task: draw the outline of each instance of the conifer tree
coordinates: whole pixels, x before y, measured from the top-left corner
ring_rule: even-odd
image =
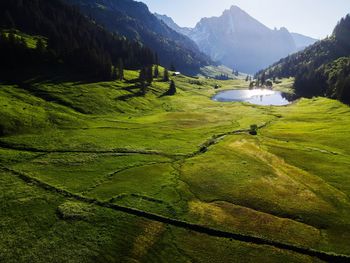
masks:
[[[150,86],[153,81],[153,68],[151,64],[150,66],[146,67],[146,79],[148,84],[149,84]]]
[[[119,58],[118,63],[118,74],[117,76],[118,80],[123,80],[124,78],[124,66],[123,62],[121,58]]]
[[[158,78],[159,76],[159,69],[157,64],[156,63],[154,70],[154,78]]]
[[[142,96],[143,95],[145,95],[147,90],[147,86],[144,80],[142,80],[140,86],[141,84],[141,88],[140,88]]]
[[[172,79],[171,81],[168,92],[166,93],[169,95],[175,95],[176,93],[176,86],[174,81]]]
[[[168,82],[169,80],[169,73],[167,69],[165,67],[164,71],[163,80],[164,82]]]
[[[264,85],[266,80],[266,76],[264,71],[261,77],[261,82],[260,80],[262,86],[263,85]]]
[[[112,80],[114,80],[118,79],[118,75],[116,66],[113,66],[112,73]]]
[[[159,59],[157,51],[155,54],[154,62],[155,60],[155,65],[159,65]]]
[[[146,78],[146,69],[144,67],[140,70],[139,77],[139,81],[142,82],[140,83],[145,82]]]
[[[46,49],[44,41],[40,38],[39,38],[36,43],[36,49],[39,54],[43,54],[45,51],[45,47]]]

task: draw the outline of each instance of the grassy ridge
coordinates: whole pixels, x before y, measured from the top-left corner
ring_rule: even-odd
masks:
[[[301,100],[287,107],[264,107],[240,103],[220,103],[209,100],[218,91],[213,88],[217,83],[221,90],[232,88],[244,88],[248,85],[244,80],[217,81],[203,78],[195,79],[183,76],[174,77],[178,93],[174,96],[162,96],[168,88],[168,83],[156,80],[143,97],[137,82],[137,72],[127,71],[125,81],[94,83],[34,83],[24,86],[1,86],[1,123],[4,136],[0,137],[0,163],[16,171],[25,173],[45,183],[72,193],[173,218],[222,230],[310,248],[349,255],[350,205],[347,172],[350,168],[346,130],[350,127],[348,106],[326,99]],[[247,253],[247,259],[272,262],[316,260],[307,257],[263,246],[245,245],[237,241],[226,241],[197,234],[183,235],[182,230],[145,220],[133,219],[137,227],[122,221],[113,223],[110,229],[106,209],[92,207],[80,208],[80,204],[66,202],[65,198],[49,193],[62,201],[53,202],[51,210],[59,224],[68,222],[74,231],[78,231],[78,226],[87,217],[101,215],[100,221],[106,231],[101,237],[103,241],[95,241],[94,231],[101,231],[91,223],[80,238],[91,234],[92,244],[86,245],[86,262],[95,260],[113,262],[119,250],[122,260],[164,262],[170,254],[176,262],[196,259],[202,262],[218,262],[220,253],[231,262]],[[248,129],[252,123],[262,127],[257,136],[233,133],[233,131]],[[55,241],[51,248],[59,253],[58,242],[72,242],[69,234],[63,236],[54,231]],[[123,238],[117,242],[112,238],[113,226],[117,229],[124,229]],[[213,138],[217,138],[205,152],[198,150]],[[22,231],[23,225],[11,224],[15,232]],[[17,207],[22,207],[23,213],[28,211],[15,197]],[[11,181],[4,171],[1,178],[4,182]],[[280,84],[283,89],[289,88],[290,80]],[[27,249],[40,257],[45,258],[38,250]],[[40,222],[33,219],[33,223],[39,229],[45,218]],[[28,242],[34,236],[27,234],[22,242]],[[9,217],[20,218],[15,210]],[[31,187],[17,182],[27,189],[29,195]],[[15,254],[9,250],[6,259]],[[73,262],[83,262],[74,256]],[[8,247],[4,240],[1,246]]]

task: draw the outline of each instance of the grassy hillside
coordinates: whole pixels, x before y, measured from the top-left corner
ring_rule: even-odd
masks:
[[[140,92],[136,71],[125,71],[125,81],[85,83],[43,81],[10,86],[2,84],[0,90],[0,118],[1,122],[0,153],[1,206],[0,229],[0,261],[9,262],[236,262],[321,262],[320,257],[310,256],[311,250],[350,255],[350,180],[348,174],[350,167],[350,140],[346,132],[350,127],[350,107],[326,98],[302,99],[288,106],[278,107],[266,107],[240,103],[222,103],[209,100],[218,91],[213,87],[218,84],[221,90],[246,87],[248,83],[242,80],[218,81],[204,78],[196,79],[182,76],[174,77],[178,92],[173,96],[161,96],[169,89],[169,84],[156,79],[145,95]],[[253,123],[260,127],[257,136],[249,135],[248,130]],[[286,89],[289,80],[282,83],[280,88]],[[326,261],[341,260],[335,257]]]

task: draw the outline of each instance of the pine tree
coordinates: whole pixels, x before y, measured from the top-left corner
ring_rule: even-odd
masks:
[[[172,79],[171,81],[168,92],[166,93],[169,95],[175,95],[176,93],[176,86],[174,81]]]
[[[113,66],[112,73],[112,80],[114,80],[118,79],[117,67],[115,66]]]
[[[265,85],[266,77],[266,76],[264,71],[261,77],[261,82],[260,80],[261,84],[261,85]]]
[[[157,64],[156,63],[154,70],[154,78],[158,78],[159,76],[159,69]]]
[[[140,71],[139,76],[139,80],[141,83],[146,81],[146,69],[143,67]]]
[[[16,45],[16,41],[17,41],[15,34],[11,31],[8,35],[8,43],[9,41],[10,45],[14,45],[12,46]]]
[[[159,59],[157,51],[155,54],[154,62],[155,60],[155,65],[159,65]]]
[[[146,67],[146,79],[148,84],[149,84],[150,86],[153,81],[153,68],[151,64],[150,66]]]
[[[141,91],[141,94],[144,95],[146,94],[147,90],[147,86],[144,80],[142,80],[140,86],[141,84],[141,89],[140,87]]]
[[[117,76],[118,80],[123,80],[124,78],[124,65],[122,60],[121,57],[118,61],[118,74]]]
[[[168,82],[169,80],[169,73],[167,69],[165,67],[164,71],[163,80],[164,82]]]
[[[45,47],[46,49],[44,41],[40,38],[39,38],[36,43],[36,50],[39,54],[43,54],[45,51]]]

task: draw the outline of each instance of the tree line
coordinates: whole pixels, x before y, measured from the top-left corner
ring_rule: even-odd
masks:
[[[154,78],[158,79],[162,79],[163,82],[168,82],[170,81],[169,89],[168,90],[164,95],[175,95],[176,91],[176,86],[174,81],[169,79],[169,72],[167,68],[164,68],[163,75],[161,76],[158,65],[152,66],[154,65],[149,65],[147,66],[142,68],[139,73],[139,78],[138,78],[141,91],[141,94],[144,95],[147,93],[147,87],[152,85]]]

